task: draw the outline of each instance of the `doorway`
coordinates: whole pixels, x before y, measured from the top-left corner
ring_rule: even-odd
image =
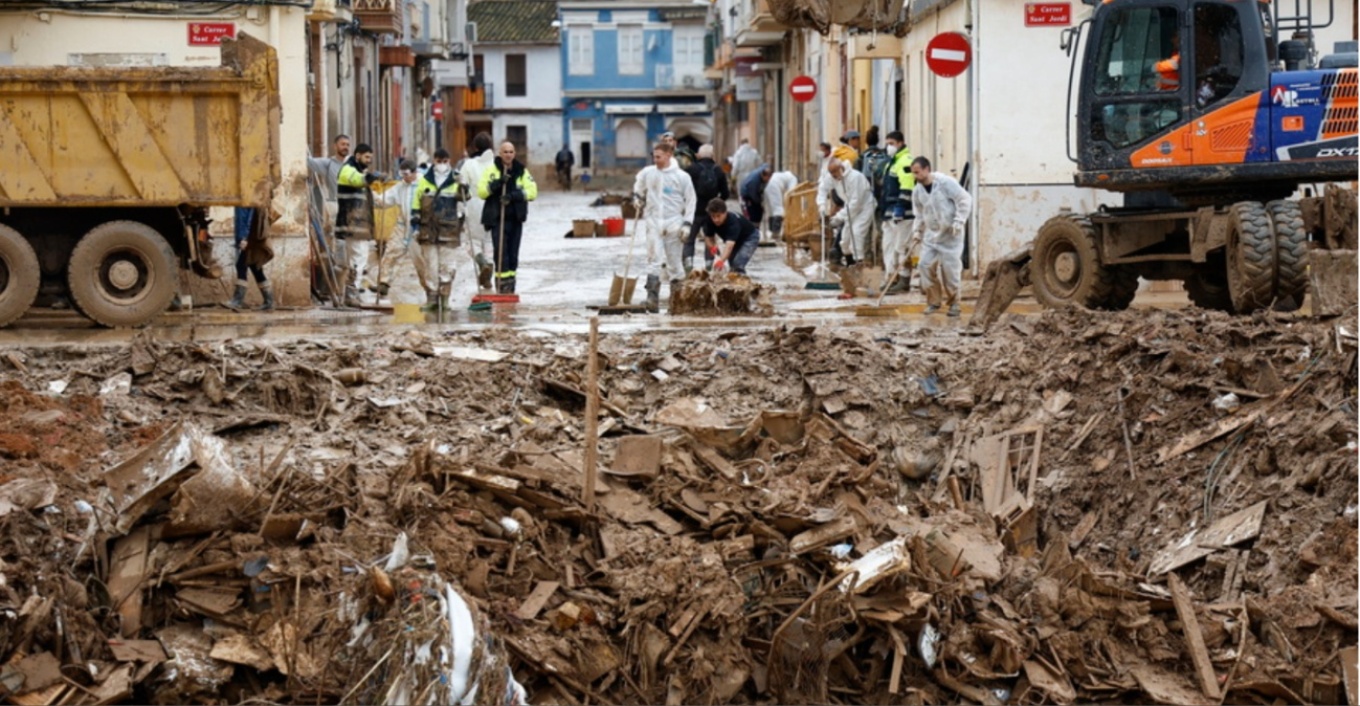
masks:
[[[572,119],[570,123],[570,144],[576,154],[580,168],[587,169],[592,167],[592,148],[593,142],[592,119]]]

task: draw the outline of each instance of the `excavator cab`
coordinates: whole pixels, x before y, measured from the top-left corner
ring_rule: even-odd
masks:
[[[1252,0],[1104,0],[1094,8],[1077,93],[1077,184],[1122,192],[1166,191],[1188,204],[1211,204],[1243,199],[1266,200],[1285,197],[1303,182],[1329,180],[1355,174],[1355,127],[1338,126],[1330,114],[1354,108],[1354,69],[1274,72],[1278,53],[1270,4]],[[1294,53],[1299,42],[1287,41],[1283,48]]]

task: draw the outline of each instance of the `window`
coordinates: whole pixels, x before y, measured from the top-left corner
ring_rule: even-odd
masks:
[[[644,66],[643,53],[643,31],[640,25],[620,25],[617,30],[618,46],[618,74],[623,75],[642,75]]]
[[[1160,133],[1180,120],[1181,99],[1180,80],[1182,64],[1176,11],[1169,7],[1127,7],[1115,11],[1109,16],[1095,40],[1099,45],[1093,81],[1094,92],[1098,100],[1093,109],[1092,139],[1109,142],[1115,148],[1129,147]]]
[[[705,35],[702,27],[676,27],[673,34],[673,61],[676,76],[692,76],[702,73],[704,66],[704,43]]]
[[[646,128],[641,121],[631,118],[620,120],[616,127],[616,156],[620,158],[645,158],[649,156]]]
[[[508,125],[506,128],[506,139],[514,145],[516,150],[516,157],[520,162],[528,164],[529,158],[527,147],[527,127],[522,125]]]
[[[526,84],[527,79],[526,72],[526,54],[508,54],[505,58],[505,74],[506,96],[511,97],[523,97],[527,95]]]
[[[588,25],[576,25],[568,27],[567,38],[569,50],[569,75],[594,75],[594,30]]]
[[[1240,82],[1244,72],[1244,41],[1240,18],[1235,7],[1200,4],[1195,7],[1194,19],[1195,25],[1195,77],[1196,103],[1199,108],[1207,108],[1231,94]]]

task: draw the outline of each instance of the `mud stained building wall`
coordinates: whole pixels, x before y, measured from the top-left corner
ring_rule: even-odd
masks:
[[[220,65],[220,51],[217,46],[191,44],[189,23],[230,23],[236,29],[269,43],[277,51],[282,112],[279,152],[281,180],[274,192],[273,208],[280,217],[270,226],[275,259],[265,268],[283,305],[306,305],[310,299],[310,255],[305,228],[308,200],[306,188],[307,122],[307,57],[304,7],[250,7],[239,5],[211,15],[173,15],[141,16],[122,11],[113,17],[102,13],[60,10],[0,12],[0,37],[10,37],[6,50],[10,66],[106,65],[214,67]],[[214,227],[213,259],[224,267],[224,279],[210,280],[183,272],[181,290],[191,292],[198,303],[224,301],[231,295],[235,257],[230,228]],[[229,227],[231,209],[214,209],[213,217]]]

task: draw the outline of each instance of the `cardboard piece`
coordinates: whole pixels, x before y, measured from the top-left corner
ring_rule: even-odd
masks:
[[[664,446],[663,440],[658,436],[640,435],[621,437],[612,466],[605,472],[620,476],[635,476],[650,479],[658,477]]]
[[[133,662],[156,663],[163,662],[168,658],[163,647],[158,640],[127,640],[109,639],[108,644],[115,660],[122,662]]]
[[[1267,503],[1264,501],[1219,519],[1206,528],[1193,530],[1158,553],[1153,559],[1149,568],[1149,575],[1160,575],[1181,567],[1205,557],[1220,549],[1226,548],[1254,538],[1259,534]]]

